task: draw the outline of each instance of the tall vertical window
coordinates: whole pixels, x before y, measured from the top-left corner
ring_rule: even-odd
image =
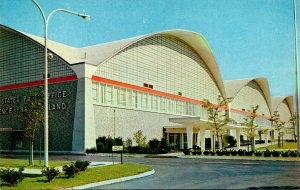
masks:
[[[113,105],[113,86],[109,85],[107,85],[105,89],[105,104],[112,105]]]
[[[138,108],[137,103],[137,92],[136,91],[132,91],[131,100],[131,104],[132,108]]]
[[[125,107],[126,105],[126,89],[122,88],[118,88],[117,91],[117,105],[120,106]]]
[[[142,107],[141,105],[142,109],[147,110],[148,108],[148,95],[149,94],[145,93],[140,94],[142,95]]]
[[[152,104],[151,102],[152,106],[151,104],[152,110],[157,111],[158,109],[158,97],[155,95],[153,95],[152,98]]]
[[[160,109],[162,112],[166,112],[166,99],[164,97],[160,97]]]
[[[100,104],[104,104],[105,102],[105,86],[107,85],[103,84],[100,84],[100,89],[99,98],[100,102],[99,100]]]
[[[99,102],[98,96],[99,98],[98,93],[98,83],[93,83],[92,91],[93,99],[95,102]]]

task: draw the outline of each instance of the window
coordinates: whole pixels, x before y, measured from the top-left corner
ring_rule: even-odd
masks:
[[[105,89],[105,104],[110,105],[114,104],[113,103],[113,86],[109,85],[107,85]]]
[[[100,94],[99,99],[101,104],[104,104],[105,102],[105,87],[106,85],[105,84],[101,84],[100,87],[100,91],[99,96]]]
[[[142,106],[141,104],[142,109],[146,109],[147,111],[148,107],[148,96],[147,95],[149,94],[145,93],[140,94],[142,95]]]
[[[139,107],[137,105],[137,92],[136,91],[132,91],[131,98],[131,107],[135,108]]]
[[[150,86],[146,83],[144,83],[143,86],[147,88]]]
[[[125,92],[126,94],[126,89],[122,88],[118,88],[117,91],[117,105],[120,106],[125,107],[126,105],[126,96]]]
[[[164,97],[160,97],[160,111],[165,112],[166,112],[166,99]]]
[[[174,99],[170,99],[169,102],[169,113],[175,113],[174,109],[175,105],[175,100]]]
[[[93,88],[92,89],[93,93],[92,91],[93,96],[93,100],[94,102],[98,102],[98,84],[97,83],[93,83]]]
[[[152,97],[152,101],[151,106],[152,110],[157,111],[158,109],[158,97],[154,95]]]

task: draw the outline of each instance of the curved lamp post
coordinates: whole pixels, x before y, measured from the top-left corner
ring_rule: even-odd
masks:
[[[47,45],[47,33],[49,20],[53,14],[59,12],[63,12],[82,17],[84,19],[89,20],[90,18],[90,16],[85,14],[81,14],[64,9],[56,9],[54,10],[46,17],[42,9],[39,5],[35,0],[32,0],[32,1],[36,6],[42,15],[44,23],[44,40],[45,54],[44,83],[44,161],[45,163],[44,164],[47,168],[48,166],[48,64]]]
[[[296,116],[296,120],[297,138],[297,150],[300,151],[300,129],[299,124],[300,126],[299,119],[300,119],[299,114],[299,102],[300,104],[299,95],[299,89],[298,84],[299,86],[298,79],[298,68],[299,70],[298,63],[298,46],[297,39],[298,41],[297,32],[297,21],[296,4],[296,0],[293,1],[294,15],[294,24],[295,42],[295,77],[296,75],[295,84],[295,94]]]

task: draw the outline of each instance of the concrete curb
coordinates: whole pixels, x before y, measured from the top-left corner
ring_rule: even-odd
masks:
[[[189,156],[185,155],[187,156],[177,156],[178,158],[187,159],[207,159],[224,160],[245,160],[266,161],[278,161],[299,162],[300,160],[287,160],[270,157],[264,157],[250,158],[244,157],[246,158],[240,157],[234,157],[218,156]]]
[[[155,173],[155,172],[154,168],[153,170],[140,174],[132,176],[124,177],[110,180],[98,182],[88,184],[79,186],[72,187],[70,188],[66,188],[69,189],[85,189],[94,187],[98,186],[107,185],[115,183],[117,183],[130,180],[135,179],[141,178],[144,177],[151,175]]]

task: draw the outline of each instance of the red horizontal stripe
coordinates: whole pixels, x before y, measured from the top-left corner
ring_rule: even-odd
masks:
[[[138,86],[125,83],[117,81],[104,78],[92,75],[92,80],[108,84],[112,85],[126,88],[139,91],[166,97],[184,101],[190,102],[202,105],[204,104],[204,101],[201,101],[185,97],[168,93],[163,92],[151,89]],[[250,113],[245,111],[240,110],[231,108],[230,111],[246,115],[250,115]],[[225,106],[220,106],[216,104],[213,104],[214,107],[218,107],[222,109],[227,109],[227,107]],[[268,117],[256,114],[256,116],[261,118],[268,119],[270,118]]]
[[[38,80],[40,81],[36,81],[30,82],[17,84],[4,86],[0,87],[0,91],[6,90],[10,90],[15,89],[29,87],[35,86],[42,85],[44,84],[44,80]],[[48,79],[48,83],[50,84],[63,82],[75,80],[77,79],[77,77],[76,75],[72,75],[72,76],[61,77],[57,78],[52,78]]]
[[[108,84],[113,85],[130,89],[139,91],[144,92],[151,94],[153,94],[170,98],[186,101],[198,104],[205,104],[203,103],[205,102],[196,100],[181,96],[167,93],[151,89],[129,84],[121,82],[108,79],[96,76],[92,76],[92,80]]]

